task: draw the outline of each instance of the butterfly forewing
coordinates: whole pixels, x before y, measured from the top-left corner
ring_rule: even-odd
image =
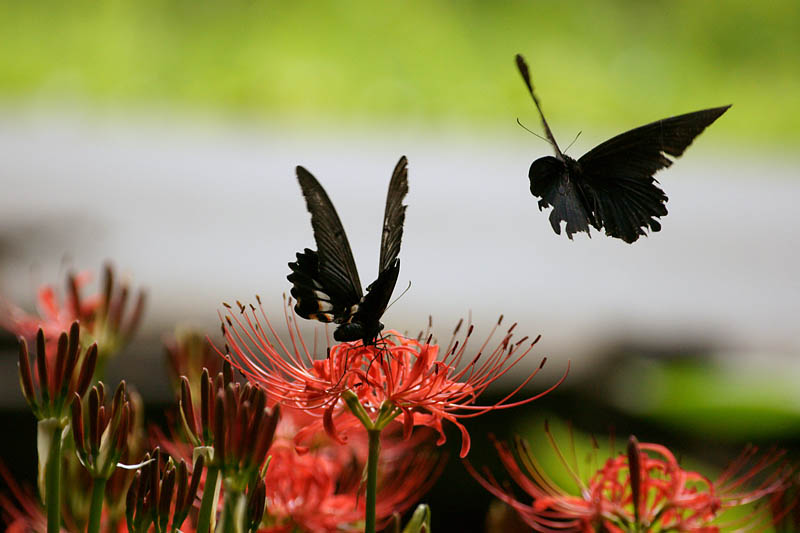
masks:
[[[398,162],[393,172],[388,189],[383,224],[379,263],[379,274],[391,267],[394,261],[398,257],[401,245],[406,206],[402,202],[408,191],[408,184],[407,177],[408,173],[406,156],[402,156]]]
[[[558,146],[554,136],[546,120],[539,101],[535,93],[533,85],[531,80],[528,66],[525,60],[521,54],[517,54],[515,59],[519,71],[523,79],[534,102],[541,119],[548,141],[552,146],[555,151],[558,158],[562,159],[563,154]]]
[[[644,179],[651,177],[657,170],[671,166],[671,161],[666,155],[676,158],[680,156],[700,133],[726,111],[731,106],[723,106],[677,116],[657,121],[620,134],[590,150],[579,159],[584,176],[589,180],[612,179],[619,177],[638,177]]]
[[[313,258],[309,254],[310,250],[306,250],[304,261],[311,268],[316,260],[316,274],[312,271],[303,271],[309,277],[313,277],[314,284],[313,290],[328,296],[335,308],[349,307],[359,302],[362,296],[362,289],[350,246],[339,217],[325,191],[316,179],[303,167],[297,166],[297,177],[311,215],[312,227],[317,248]],[[301,255],[299,253],[297,265],[302,266]],[[315,292],[313,296],[321,296]]]
[[[726,111],[731,106],[726,106],[698,111],[657,121],[621,134],[597,146],[578,160],[581,185],[595,219],[596,225],[602,226],[608,235],[622,239],[629,243],[646,234],[646,227],[653,231],[660,231],[661,225],[657,218],[667,215],[665,204],[668,198],[656,184],[653,174],[659,170],[671,166],[673,158],[679,157],[702,131]]]

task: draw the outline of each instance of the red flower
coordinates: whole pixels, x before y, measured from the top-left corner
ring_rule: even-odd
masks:
[[[45,533],[47,529],[47,520],[45,511],[38,499],[28,487],[21,487],[4,465],[0,461],[0,480],[4,481],[8,491],[0,492],[0,511],[3,520],[6,525],[5,533]],[[127,533],[127,529],[124,524],[109,520],[107,509],[104,508],[102,522],[105,526],[102,530],[107,533]],[[65,533],[80,532],[85,530],[85,526],[81,529],[72,515],[66,512],[62,517],[63,521],[61,532]],[[110,528],[111,523],[117,524],[115,529]],[[184,533],[192,533],[193,529],[188,531],[184,528]]]
[[[0,493],[0,504],[7,533],[18,533],[43,532],[47,530],[47,521],[46,516],[36,497],[28,490],[24,490],[17,484],[15,479],[2,463],[0,463],[0,479],[4,480],[11,494]]]
[[[0,326],[32,342],[39,328],[43,329],[48,345],[48,356],[53,350],[54,342],[62,331],[68,330],[71,323],[77,320],[80,324],[82,336],[98,343],[100,357],[97,365],[102,368],[104,361],[119,350],[131,337],[138,326],[144,306],[145,296],[144,291],[139,291],[133,309],[126,313],[130,290],[126,282],[116,283],[111,265],[105,265],[101,291],[88,297],[81,295],[83,287],[91,281],[91,274],[87,272],[67,275],[67,296],[61,301],[55,288],[50,285],[44,285],[39,289],[37,301],[38,316],[29,314],[10,302],[0,299]]]
[[[90,281],[92,275],[88,272],[83,272],[68,277],[68,285],[74,289],[69,292],[64,302],[60,301],[57,291],[52,285],[44,285],[39,288],[36,300],[37,304],[38,316],[29,314],[13,304],[4,300],[0,300],[0,326],[9,331],[30,341],[34,339],[38,330],[43,328],[46,339],[50,340],[57,338],[60,333],[68,330],[72,322],[87,318],[94,313],[99,304],[99,300],[97,296],[81,301],[76,298],[81,288]]]
[[[345,445],[336,444],[323,433],[316,434],[308,453],[298,454],[293,444],[296,431],[308,423],[309,415],[303,411],[283,409],[269,453],[272,457],[264,480],[266,489],[266,514],[261,533],[289,533],[300,530],[315,533],[363,531],[363,524],[365,500],[362,476],[367,457],[368,447],[364,432],[354,434]],[[386,523],[395,512],[402,513],[422,498],[438,478],[445,464],[444,457],[435,453],[431,445],[433,432],[427,431],[415,432],[411,439],[405,440],[396,432],[387,432],[382,441],[382,450],[379,468],[380,479],[377,515],[379,523]],[[177,459],[192,460],[192,445],[166,436],[159,428],[151,427],[152,442]],[[203,479],[199,486],[203,492],[205,484]]]
[[[577,474],[577,468],[567,462],[546,427],[547,435],[558,456],[580,488],[580,495],[571,495],[553,482],[521,440],[517,438],[513,452],[506,444],[495,442],[500,458],[511,477],[533,500],[531,504],[517,499],[509,485],[499,482],[491,473],[479,474],[469,463],[465,464],[470,473],[491,493],[514,508],[526,523],[539,532],[590,532],[600,531],[612,533],[629,531],[650,532],[673,531],[703,533],[715,533],[728,527],[750,531],[769,526],[774,521],[767,506],[757,506],[744,516],[740,514],[734,523],[725,524],[719,519],[724,510],[762,500],[778,499],[788,485],[792,470],[778,463],[784,452],[771,451],[759,457],[755,447],[749,447],[713,482],[697,472],[682,469],[672,453],[664,446],[648,443],[639,443],[631,436],[627,453],[611,458],[585,482]]]
[[[396,417],[402,424],[407,438],[414,426],[424,425],[436,429],[440,435],[438,444],[445,443],[442,420],[451,421],[462,433],[462,457],[467,454],[470,444],[469,435],[459,419],[477,416],[490,410],[518,406],[534,400],[553,390],[565,379],[567,373],[554,385],[543,392],[520,401],[510,401],[541,369],[546,359],[514,390],[497,403],[490,405],[476,405],[477,398],[494,382],[519,363],[531,350],[538,340],[529,341],[527,337],[512,342],[514,324],[509,328],[498,344],[488,348],[500,320],[475,355],[468,360],[467,348],[474,327],[470,325],[464,338],[456,341],[458,326],[446,350],[437,345],[407,338],[394,331],[386,331],[382,340],[375,345],[364,346],[360,341],[341,343],[328,348],[325,359],[315,359],[300,335],[293,315],[285,314],[291,340],[290,347],[281,342],[263,310],[259,301],[259,307],[238,305],[240,313],[228,312],[224,315],[223,332],[231,361],[248,379],[265,387],[275,399],[290,407],[307,411],[318,417],[317,422],[298,433],[298,443],[322,427],[333,438],[342,443],[340,434],[352,427],[361,427],[362,423],[352,415],[342,396],[346,391],[355,394],[367,417],[373,418],[384,412],[388,421]]]
[[[367,457],[367,443],[363,432],[353,436],[345,446],[326,444],[319,445],[308,453],[298,454],[288,441],[272,447],[272,459],[265,478],[267,501],[267,527],[260,531],[274,533],[300,530],[315,533],[362,531],[365,506],[362,477]],[[424,495],[438,478],[445,463],[431,448],[431,433],[419,432],[410,440],[402,440],[398,434],[387,434],[382,441],[382,451],[379,469],[378,503],[376,514],[379,527],[384,527],[395,513],[401,513],[408,509]]]

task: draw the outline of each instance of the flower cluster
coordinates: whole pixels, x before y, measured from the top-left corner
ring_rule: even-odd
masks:
[[[202,476],[205,458],[199,454],[190,473],[186,462],[182,460],[176,464],[171,457],[165,457],[156,447],[152,454],[146,454],[143,462],[144,466],[137,472],[126,496],[126,521],[129,533],[146,533],[152,527],[157,532],[176,531],[181,528],[193,506]]]
[[[77,322],[73,322],[68,332],[62,332],[58,337],[56,354],[52,361],[48,361],[46,353],[46,343],[44,331],[40,328],[36,336],[36,384],[31,369],[27,341],[20,337],[19,360],[18,364],[20,381],[23,394],[38,420],[55,419],[63,428],[69,404],[74,395],[82,399],[93,379],[97,357],[97,344],[92,344],[81,356],[79,326]],[[35,394],[38,385],[39,395]]]
[[[61,306],[51,288],[40,293],[41,317],[31,317],[8,305],[0,318],[20,335],[19,374],[22,392],[39,422],[39,502],[9,481],[17,503],[0,494],[0,504],[12,532],[205,533],[373,533],[387,527],[406,533],[430,532],[431,511],[422,503],[403,527],[399,519],[429,490],[442,471],[447,456],[436,447],[445,443],[445,422],[460,430],[462,459],[471,449],[466,420],[493,410],[523,406],[552,391],[566,379],[569,370],[542,391],[521,395],[546,362],[543,358],[516,387],[497,401],[482,405],[480,398],[492,384],[522,365],[540,338],[516,337],[515,324],[500,332],[502,316],[477,348],[472,324],[459,323],[448,343],[439,345],[428,332],[413,339],[389,329],[371,343],[360,341],[327,344],[324,352],[303,339],[290,302],[284,302],[287,343],[272,326],[261,305],[226,305],[221,317],[224,348],[217,348],[195,331],[180,331],[167,348],[167,360],[178,399],[176,409],[167,413],[168,430],[150,426],[150,443],[145,442],[141,399],[122,381],[109,403],[101,379],[102,363],[126,342],[139,320],[143,297],[123,321],[129,289],[116,284],[109,268],[100,295],[83,299],[79,292],[87,276],[70,276],[67,302]],[[585,480],[565,458],[546,426],[544,431],[579,490],[573,495],[554,483],[521,439],[512,446],[495,442],[502,461],[519,490],[465,464],[477,481],[517,514],[511,516],[501,508],[492,520],[506,531],[521,523],[540,532],[654,533],[672,531],[707,533],[746,527],[752,530],[790,519],[796,497],[789,487],[793,469],[784,465],[782,452],[748,449],[715,481],[682,467],[665,446],[630,440],[627,453],[611,456]],[[746,509],[729,522],[724,512],[733,506]],[[30,356],[26,337],[36,340],[35,358]]]
[[[201,412],[199,416],[195,413],[189,381],[184,375],[181,381],[181,418],[187,438],[195,447],[213,450],[209,460],[223,471],[242,472],[245,484],[252,470],[261,468],[265,461],[274,436],[280,414],[280,407],[267,408],[267,394],[260,387],[234,382],[230,365],[226,364],[224,371],[217,374],[216,379],[212,380],[207,369],[203,370],[201,377]]]
[[[142,415],[134,406],[141,403],[135,392],[126,390],[124,382],[118,388],[111,406],[105,406],[105,387],[98,379],[105,361],[122,346],[137,327],[144,300],[141,292],[133,311],[123,319],[128,297],[127,285],[114,283],[112,270],[107,267],[102,294],[87,298],[81,297],[81,288],[89,279],[88,275],[69,275],[68,280],[68,296],[63,304],[59,303],[54,289],[45,286],[39,293],[40,316],[31,316],[4,301],[0,307],[0,323],[20,335],[19,376],[23,394],[37,418],[40,496],[46,507],[46,529],[52,532],[65,525],[94,532],[100,529],[101,523],[111,525],[120,521],[124,497],[133,474],[117,468],[119,460],[134,464],[141,449]],[[34,366],[30,360],[27,343],[35,341]],[[65,492],[61,487],[73,488]]]
[[[266,507],[260,530],[265,533],[304,531],[318,533],[363,531],[365,504],[363,473],[368,457],[368,442],[363,434],[354,434],[344,446],[336,443],[323,432],[317,433],[302,454],[296,452],[293,440],[299,429],[305,427],[312,418],[304,411],[286,408],[281,411],[272,445],[269,450],[270,460],[263,477]],[[445,456],[436,452],[433,445],[434,435],[431,431],[415,432],[411,439],[405,441],[399,431],[392,431],[383,436],[380,462],[379,499],[377,518],[379,524],[386,524],[395,514],[404,512],[423,496],[438,478],[445,464]],[[193,454],[193,444],[183,444],[153,427],[153,441],[177,459],[190,460]],[[205,491],[206,479],[200,483],[201,493]],[[198,428],[202,428],[202,423],[198,421]],[[192,443],[203,442],[190,439]]]
[[[71,324],[77,321],[80,325],[82,337],[97,343],[99,351],[98,368],[101,374],[106,362],[126,344],[138,328],[145,305],[145,291],[137,291],[132,309],[130,305],[131,290],[127,282],[116,280],[112,266],[107,264],[104,269],[100,292],[87,297],[82,295],[83,289],[91,280],[92,276],[87,272],[68,275],[66,297],[60,299],[57,290],[51,285],[44,285],[39,290],[37,300],[38,316],[29,314],[10,302],[0,299],[0,326],[29,341],[33,340],[38,330],[42,330],[48,345],[47,355],[53,354],[55,342],[63,331],[69,330]]]
[[[282,342],[264,312],[259,297],[258,308],[237,303],[238,314],[227,304],[222,330],[226,341],[226,356],[251,381],[263,385],[283,404],[314,414],[319,420],[298,433],[297,444],[323,428],[334,441],[343,442],[343,434],[363,425],[376,424],[381,428],[395,419],[402,423],[407,438],[415,426],[428,426],[438,431],[440,445],[446,441],[442,421],[452,422],[462,434],[461,457],[467,456],[470,446],[470,437],[460,419],[474,417],[491,410],[519,406],[535,400],[555,389],[566,378],[568,367],[561,379],[542,392],[515,402],[509,401],[534,378],[544,365],[546,358],[508,395],[492,405],[475,405],[478,399],[489,386],[519,364],[530,353],[539,338],[513,340],[514,323],[498,342],[490,347],[491,340],[502,321],[502,316],[475,355],[468,351],[474,326],[468,325],[463,339],[457,339],[461,324],[455,330],[447,349],[431,343],[430,337],[424,342],[406,337],[395,331],[388,331],[376,345],[363,345],[360,341],[341,343],[328,348],[325,359],[315,358],[300,335],[293,314],[286,312],[286,322],[291,335],[290,346]]]
[[[654,533],[672,531],[710,533],[747,526],[753,530],[769,526],[776,518],[769,505],[757,506],[744,516],[738,515],[735,523],[725,524],[724,510],[757,502],[774,504],[789,485],[793,469],[780,462],[783,453],[773,450],[759,456],[755,447],[748,447],[714,482],[697,472],[683,469],[670,451],[660,444],[640,443],[632,436],[629,441],[627,452],[611,457],[585,482],[579,475],[577,467],[568,463],[546,427],[545,431],[562,463],[579,488],[579,494],[572,495],[553,482],[523,441],[518,438],[513,449],[501,442],[494,442],[501,461],[515,483],[532,499],[532,504],[519,499],[508,485],[499,481],[487,470],[482,476],[467,462],[467,469],[486,489],[513,508],[527,524],[536,531],[554,533],[570,531],[588,533],[599,531],[621,533],[633,531]]]
[[[291,437],[306,415],[299,411],[286,410],[277,432],[290,438],[279,438],[271,451],[273,457],[266,475],[269,532],[292,531],[296,528],[315,533],[334,531],[362,531],[366,504],[362,475],[368,459],[368,441],[362,434],[354,434],[344,446],[319,435],[315,443],[307,453],[297,454],[291,443]],[[379,470],[377,522],[379,526],[385,525],[395,513],[401,513],[408,509],[426,493],[438,478],[445,464],[445,457],[434,451],[431,431],[416,432],[410,440],[404,440],[399,432],[391,432],[383,438]]]
[[[109,479],[116,469],[119,460],[127,447],[129,436],[134,428],[133,421],[134,417],[132,404],[126,396],[126,386],[123,380],[116,390],[109,410],[105,406],[105,388],[102,382],[91,388],[85,407],[82,403],[81,398],[76,392],[72,405],[72,418],[71,422],[73,441],[76,452],[82,464],[93,478]],[[84,408],[87,412],[88,424],[84,424]]]

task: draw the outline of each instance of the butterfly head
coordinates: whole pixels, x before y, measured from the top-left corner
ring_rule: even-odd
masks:
[[[529,170],[530,190],[532,194],[538,197],[542,197],[551,184],[560,179],[566,173],[567,167],[564,161],[552,156],[546,156],[535,160],[531,165]]]

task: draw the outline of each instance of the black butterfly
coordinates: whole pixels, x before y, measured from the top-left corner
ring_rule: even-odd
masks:
[[[299,165],[295,171],[310,213],[313,231],[318,251],[307,249],[296,254],[297,261],[288,264],[292,271],[288,278],[293,284],[291,294],[296,300],[295,310],[302,317],[328,323],[333,322],[339,325],[334,332],[334,338],[339,342],[362,340],[364,345],[373,344],[384,327],[380,320],[388,304],[399,274],[399,257],[406,206],[401,203],[408,191],[407,173],[407,158],[402,156],[394,169],[388,190],[382,232],[378,278],[368,286],[364,296],[348,239],[334,207],[322,186],[305,168]]]
[[[662,228],[657,218],[667,215],[665,204],[667,197],[657,185],[653,176],[656,171],[671,166],[673,158],[679,157],[700,133],[726,111],[731,105],[702,110],[657,121],[620,134],[589,151],[576,161],[560,151],[542,111],[539,101],[534,92],[526,62],[521,55],[516,55],[517,66],[533,99],[541,118],[547,139],[557,155],[543,157],[534,161],[529,170],[530,192],[539,199],[539,208],[553,207],[549,220],[556,234],[560,234],[562,221],[566,222],[566,234],[571,240],[573,233],[584,231],[588,234],[590,224],[598,230],[604,228],[607,235],[633,243],[649,229],[655,232]]]

